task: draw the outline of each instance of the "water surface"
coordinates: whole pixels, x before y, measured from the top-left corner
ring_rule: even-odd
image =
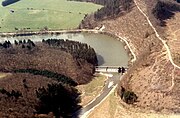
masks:
[[[63,33],[65,34],[53,35],[48,35],[50,34],[44,35],[38,35],[28,36],[10,37],[6,37],[0,38],[2,40],[0,41],[9,40],[12,42],[14,42],[14,40],[19,40],[30,39],[34,41],[40,41],[43,39],[55,38],[58,39],[67,39],[77,41],[79,41],[83,43],[87,43],[89,45],[94,48],[97,54],[98,60],[98,64],[102,66],[127,66],[128,64],[129,57],[123,46],[122,42],[118,41],[118,40],[107,35],[94,33]]]

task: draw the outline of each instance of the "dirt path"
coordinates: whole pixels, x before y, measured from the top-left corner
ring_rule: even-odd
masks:
[[[130,61],[132,62],[136,61],[137,58],[135,54],[132,49],[132,45],[131,47],[130,42],[129,44],[126,37],[121,37],[121,36],[117,34],[117,36],[125,42],[129,49],[132,55],[133,55],[133,59]]]
[[[152,24],[149,18],[143,11],[139,6],[136,0],[134,0],[134,2],[138,9],[144,16],[147,20],[149,24],[152,28],[154,31],[156,36],[163,44],[166,49],[169,59],[172,65],[176,68],[180,69],[180,67],[173,62],[175,61],[173,61],[171,53],[169,48],[166,42],[166,41],[163,40],[160,36],[155,28]]]

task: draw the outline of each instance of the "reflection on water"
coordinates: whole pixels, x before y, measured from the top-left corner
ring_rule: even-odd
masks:
[[[105,60],[104,59],[101,55],[97,54],[98,61],[98,65],[102,65],[105,64]]]
[[[19,40],[30,39],[34,41],[40,41],[43,39],[53,38],[60,39],[67,39],[72,40],[79,41],[83,43],[87,43],[89,45],[94,48],[97,54],[98,60],[99,61],[98,63],[99,65],[108,66],[127,66],[129,58],[127,53],[124,48],[121,42],[109,36],[103,34],[85,33],[64,33],[66,34],[54,35],[35,35],[31,36],[13,37],[5,37],[1,38],[0,37],[1,41],[9,40],[12,42],[14,42],[14,40]]]

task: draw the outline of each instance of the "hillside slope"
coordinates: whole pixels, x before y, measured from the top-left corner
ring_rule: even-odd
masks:
[[[117,35],[126,39],[137,58],[134,64],[130,68],[127,73],[119,84],[119,88],[118,93],[120,93],[122,86],[136,93],[138,97],[137,101],[134,105],[141,108],[154,110],[159,112],[170,113],[180,113],[180,102],[179,100],[180,96],[179,92],[180,88],[179,81],[180,83],[180,70],[178,65],[179,57],[173,57],[174,53],[176,54],[180,52],[179,48],[179,42],[178,38],[172,40],[166,36],[168,36],[167,29],[169,29],[169,24],[174,24],[174,30],[177,35],[179,25],[175,29],[175,24],[180,24],[177,22],[179,11],[171,11],[174,15],[166,19],[163,19],[166,24],[162,27],[159,23],[159,19],[155,17],[152,11],[152,5],[154,8],[159,1],[153,0],[148,2],[148,0],[134,0],[134,6],[131,11],[116,18],[112,19],[107,19],[102,21],[98,21],[97,24],[105,26],[105,31],[111,32],[113,34]],[[154,5],[150,4],[154,1]],[[177,36],[176,34],[172,36]]]

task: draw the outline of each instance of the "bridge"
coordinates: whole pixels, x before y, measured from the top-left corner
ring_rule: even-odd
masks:
[[[95,69],[96,72],[107,72],[114,73],[118,73],[119,68],[122,68],[122,66],[96,66]],[[128,68],[127,67],[123,67],[125,70],[125,72]]]

